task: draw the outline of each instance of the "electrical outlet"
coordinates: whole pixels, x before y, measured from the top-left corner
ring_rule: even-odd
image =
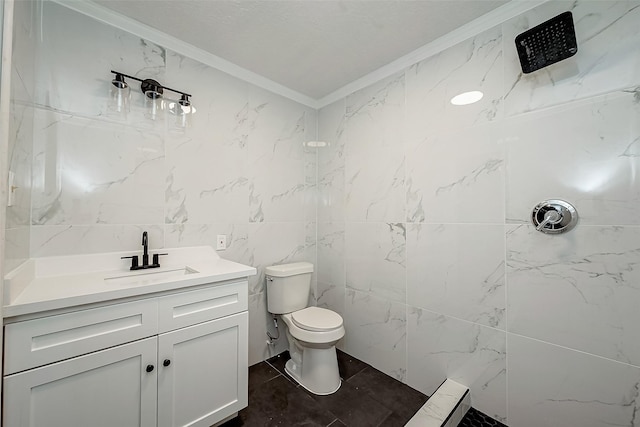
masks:
[[[13,171],[9,171],[8,176],[8,189],[7,206],[10,207],[14,205],[15,199],[15,191],[17,188],[15,185],[15,174]]]
[[[216,250],[226,250],[227,244],[227,236],[225,235],[217,235],[217,243]]]

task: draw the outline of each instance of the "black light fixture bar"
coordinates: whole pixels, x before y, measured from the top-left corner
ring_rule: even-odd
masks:
[[[164,86],[160,84],[154,80],[150,79],[142,79],[122,73],[117,71],[111,70],[111,72],[117,76],[121,76],[135,80],[141,82],[141,83],[150,82],[155,85],[157,83],[157,87],[168,90],[172,92],[181,94],[182,95],[187,97],[191,97],[192,95],[181,91]]]

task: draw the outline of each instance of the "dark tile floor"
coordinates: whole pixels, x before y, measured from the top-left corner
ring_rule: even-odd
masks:
[[[328,396],[313,395],[300,386],[284,372],[284,366],[289,357],[288,351],[249,368],[249,406],[238,413],[238,417],[225,423],[222,427],[255,426],[324,426],[338,427],[342,426],[359,427],[377,426],[382,427],[403,426],[427,400],[427,396],[392,378],[365,363],[338,350],[339,369],[343,383],[337,392]],[[501,424],[479,424],[475,421],[483,419],[475,414],[485,415],[474,410],[472,424],[464,424],[468,417],[461,423],[466,427],[494,426],[500,427]],[[492,423],[497,422],[487,417]]]

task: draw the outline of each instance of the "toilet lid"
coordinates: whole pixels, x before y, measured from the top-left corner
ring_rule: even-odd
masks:
[[[337,313],[327,309],[316,307],[308,307],[306,308],[292,313],[291,317],[294,324],[303,329],[311,331],[325,331],[340,328],[343,324],[343,318]]]

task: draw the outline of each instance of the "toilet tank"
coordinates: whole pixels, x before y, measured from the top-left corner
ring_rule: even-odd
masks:
[[[307,307],[309,296],[313,264],[306,262],[297,262],[299,263],[284,264],[267,267],[265,270],[267,293],[267,307],[269,312],[273,314],[281,314],[290,313]]]

